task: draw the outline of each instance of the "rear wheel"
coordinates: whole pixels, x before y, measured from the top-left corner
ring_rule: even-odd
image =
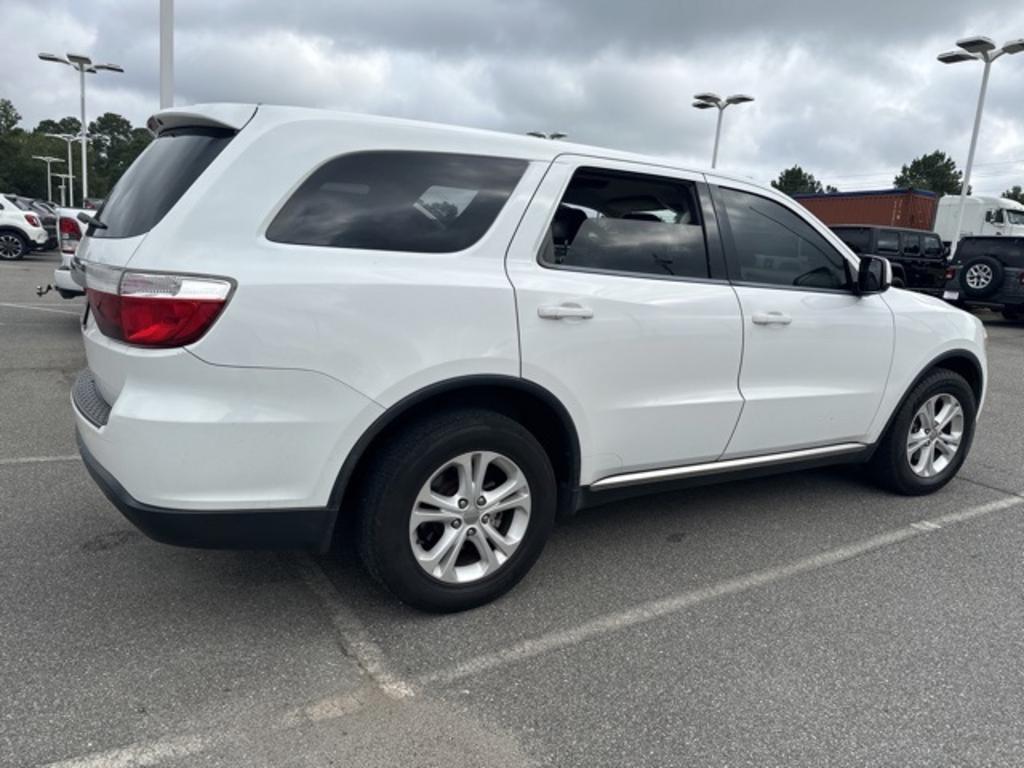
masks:
[[[995,293],[1003,282],[1003,266],[995,257],[983,256],[971,260],[964,264],[960,272],[960,279],[962,291],[968,298],[983,299]]]
[[[29,249],[28,241],[18,232],[10,231],[4,231],[0,233],[0,259],[5,260],[15,260],[22,259]]]
[[[380,451],[364,478],[361,497],[360,554],[370,573],[402,601],[424,610],[448,612],[476,607],[505,593],[523,577],[540,555],[555,519],[555,477],[546,453],[531,433],[515,421],[497,413],[476,409],[444,412],[412,424]]]
[[[963,377],[951,371],[940,369],[928,375],[911,391],[898,411],[873,456],[870,468],[876,480],[889,489],[905,495],[923,495],[939,490],[954,477],[969,452],[975,428],[976,404],[973,391]]]

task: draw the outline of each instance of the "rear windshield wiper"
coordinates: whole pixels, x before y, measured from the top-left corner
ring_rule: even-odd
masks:
[[[81,222],[94,229],[108,229],[107,225],[99,220],[98,218],[89,215],[84,212],[79,212],[76,218]]]

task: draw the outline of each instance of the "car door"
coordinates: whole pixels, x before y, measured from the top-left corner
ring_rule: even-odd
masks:
[[[907,278],[906,287],[913,289],[924,288],[927,281],[927,271],[923,262],[921,237],[919,233],[901,232],[901,261],[904,266]]]
[[[722,453],[737,422],[742,403],[737,384],[741,354],[742,331],[738,300],[725,275],[713,212],[702,176],[656,167],[565,155],[555,160],[527,211],[507,254],[507,267],[517,300],[523,377],[548,389],[566,405],[576,424],[581,441],[583,485],[619,472],[716,460]]]
[[[922,239],[922,288],[931,293],[940,293],[945,283],[945,276],[947,267],[944,248],[939,237],[934,234],[923,234]]]
[[[758,189],[739,184],[713,187],[729,272],[743,312],[744,347],[740,386],[745,406],[723,458],[732,458],[864,440],[883,395],[893,351],[893,316],[881,295],[857,296],[851,288],[852,269],[832,232],[806,218],[797,204],[765,196]]]

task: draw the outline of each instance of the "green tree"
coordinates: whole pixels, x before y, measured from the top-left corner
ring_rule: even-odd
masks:
[[[1010,199],[1022,204],[1024,204],[1024,190],[1020,185],[1016,185],[1002,193],[1001,197]]]
[[[21,119],[21,115],[17,111],[13,104],[9,99],[4,98],[0,100],[0,134],[8,134],[14,131]]]
[[[901,188],[910,187],[932,191],[942,195],[960,194],[963,175],[954,162],[946,153],[937,150],[931,153],[923,155],[902,166],[900,173],[894,179],[894,186]]]
[[[153,138],[146,128],[135,128],[124,116],[107,112],[89,124],[89,133],[94,137],[90,145],[90,196],[105,197],[123,173],[146,147]]]
[[[771,186],[780,191],[790,195],[809,193],[823,193],[823,186],[813,175],[804,171],[799,165],[795,165],[781,172],[778,179],[772,181]]]
[[[33,132],[36,133],[49,133],[78,134],[80,131],[80,119],[69,116],[59,120],[47,119],[42,120],[36,127]]]

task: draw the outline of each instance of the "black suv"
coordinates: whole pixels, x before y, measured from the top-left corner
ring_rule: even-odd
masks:
[[[982,306],[1002,311],[1004,316],[1012,320],[1024,320],[1024,237],[990,236],[962,237],[949,268],[943,298],[960,305]]]
[[[867,225],[837,225],[829,227],[856,253],[882,256],[890,260],[893,270],[893,285],[935,295],[942,293],[945,284],[948,250],[943,244],[939,235],[933,232],[912,229]]]

